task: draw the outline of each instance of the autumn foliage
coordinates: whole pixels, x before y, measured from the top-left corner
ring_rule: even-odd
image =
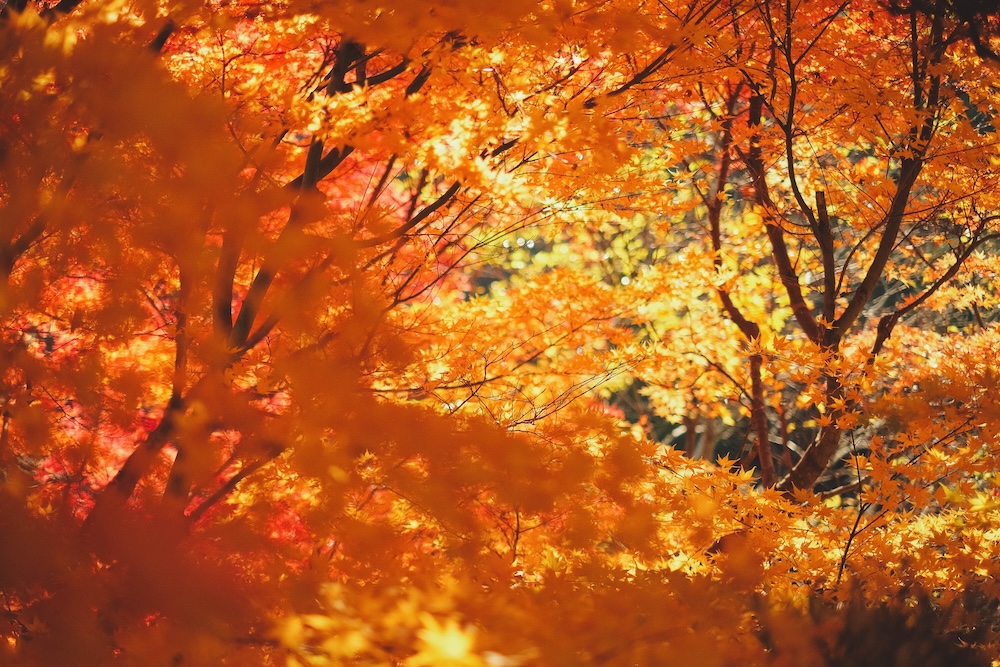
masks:
[[[1000,291],[1000,146],[995,122],[1000,13],[995,3],[954,1],[566,0],[329,2],[9,0],[0,15],[0,657],[2,665],[859,665],[987,665],[1000,654],[997,571],[1000,554]]]

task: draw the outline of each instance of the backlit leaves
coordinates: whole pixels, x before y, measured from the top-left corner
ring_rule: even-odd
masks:
[[[863,630],[828,613],[837,603],[947,610],[940,634],[996,648],[988,614],[958,589],[996,596],[987,580],[997,554],[995,252],[997,230],[992,85],[952,20],[845,3],[615,2],[389,3],[307,3],[147,3],[7,8],[0,23],[0,481],[0,655],[12,663],[525,665],[532,664],[804,664],[827,659]],[[961,626],[959,607],[984,616]]]

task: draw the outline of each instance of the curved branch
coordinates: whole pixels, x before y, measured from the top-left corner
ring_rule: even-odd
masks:
[[[809,339],[818,344],[821,340],[821,330],[810,308],[806,302],[800,286],[797,273],[790,258],[783,231],[778,222],[778,210],[772,199],[767,185],[759,135],[755,134],[751,137],[749,150],[745,152],[736,147],[750,174],[756,201],[769,214],[765,221],[766,233],[772,247],[772,257],[796,320]],[[751,97],[749,111],[748,125],[757,129],[761,126],[764,98],[760,91],[756,89],[755,94]]]
[[[895,326],[901,318],[918,307],[957,274],[965,262],[980,245],[988,241],[1000,238],[1000,234],[992,234],[977,239],[966,248],[956,259],[946,272],[939,277],[931,286],[916,298],[894,312],[881,317],[878,324],[876,338],[869,357],[869,362],[873,362],[875,358],[880,352],[884,344],[889,338]]]
[[[864,278],[853,295],[849,304],[828,330],[823,342],[828,346],[837,345],[868,303],[893,251],[903,221],[911,190],[921,170],[923,162],[920,157],[904,159],[896,190],[887,215],[878,248]]]

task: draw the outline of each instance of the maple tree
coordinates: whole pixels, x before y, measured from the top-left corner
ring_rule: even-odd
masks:
[[[993,565],[1000,553],[997,527],[996,252],[1000,231],[992,75],[997,14],[991,3],[659,1],[459,3],[109,2],[14,3],[0,17],[0,271],[0,403],[0,654],[12,664],[736,664],[831,664],[869,658],[984,663],[996,653]],[[878,633],[908,636],[901,654]]]

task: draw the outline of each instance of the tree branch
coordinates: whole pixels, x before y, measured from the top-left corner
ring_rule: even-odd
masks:
[[[360,248],[367,248],[379,246],[402,237],[432,214],[450,202],[460,189],[461,185],[459,181],[455,181],[446,191],[433,202],[425,207],[405,223],[393,231],[379,237],[357,241],[356,246]]]
[[[878,324],[876,338],[869,357],[869,361],[873,361],[880,352],[884,344],[889,338],[895,326],[901,318],[918,307],[955,276],[976,248],[987,241],[1000,238],[996,233],[978,238],[967,246],[959,255],[946,272],[939,277],[933,284],[916,298],[894,312],[881,317]]]
[[[904,159],[896,190],[886,217],[883,231],[878,248],[864,278],[853,295],[848,305],[827,331],[823,342],[828,346],[835,345],[840,341],[868,303],[876,286],[895,247],[895,243],[903,221],[911,190],[922,168],[922,159],[918,157]]]
[[[797,322],[810,340],[817,343],[821,341],[820,328],[803,296],[796,271],[790,259],[783,231],[778,221],[779,212],[771,197],[767,186],[759,135],[755,134],[751,137],[749,150],[740,154],[751,176],[756,202],[766,211],[765,226],[767,235],[772,247],[772,257],[782,284],[789,298],[790,305]],[[764,98],[760,91],[756,90],[750,101],[748,125],[757,128],[761,126]]]
[[[823,317],[827,324],[832,323],[836,317],[835,308],[837,293],[837,280],[832,229],[826,202],[825,191],[816,191],[817,218],[815,231],[817,240],[820,245],[824,279],[823,300]]]
[[[196,507],[188,516],[190,523],[196,523],[203,515],[209,509],[235,490],[240,482],[275,459],[283,452],[283,448],[279,448],[263,458],[253,461],[242,468],[231,477],[218,489]]]

